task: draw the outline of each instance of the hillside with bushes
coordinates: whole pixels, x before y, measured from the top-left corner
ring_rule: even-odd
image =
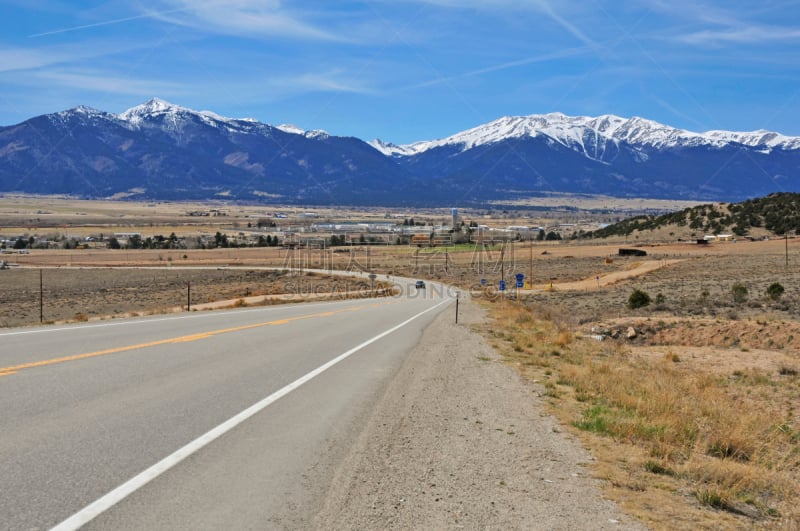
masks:
[[[800,193],[780,192],[738,203],[703,204],[676,212],[657,216],[649,215],[636,216],[592,232],[586,233],[583,237],[596,239],[618,236],[626,237],[639,232],[676,229],[690,230],[699,237],[708,234],[730,233],[738,237],[752,236],[755,231],[761,234],[765,232],[780,236],[800,234]]]

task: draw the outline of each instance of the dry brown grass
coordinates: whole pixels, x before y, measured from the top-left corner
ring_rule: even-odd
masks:
[[[531,379],[540,381],[555,413],[588,443],[598,460],[597,473],[608,481],[609,493],[646,523],[658,528],[730,528],[780,525],[791,526],[800,522],[800,432],[794,407],[800,387],[796,373],[776,377],[754,369],[729,375],[687,366],[674,351],[661,358],[635,356],[629,347],[618,342],[575,339],[565,316],[548,307],[490,304],[495,341],[509,360]]]
[[[40,320],[40,278],[42,278],[42,317],[49,322],[82,321],[141,315],[153,315],[185,310],[190,284],[192,310],[278,304],[307,300],[318,300],[388,296],[392,294],[391,287],[384,281],[376,282],[373,290],[369,279],[307,274],[299,275],[284,271],[161,268],[157,269],[117,269],[97,267],[93,268],[47,268],[41,273],[35,269],[20,268],[2,271],[2,281],[14,288],[0,292],[0,328],[38,324]]]

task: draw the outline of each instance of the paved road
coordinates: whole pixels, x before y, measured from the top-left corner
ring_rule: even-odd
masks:
[[[0,526],[4,529],[46,529],[60,524],[60,529],[138,529],[303,528],[327,489],[333,468],[358,432],[373,403],[429,322],[451,302],[430,286],[424,296],[413,296],[200,313],[78,325],[0,331]]]

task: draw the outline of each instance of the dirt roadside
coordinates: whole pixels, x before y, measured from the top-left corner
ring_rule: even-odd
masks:
[[[460,323],[455,325],[452,310],[440,315],[409,356],[375,408],[367,425],[335,474],[324,505],[312,523],[315,529],[589,529],[645,529],[604,498],[587,465],[593,460],[574,438],[560,431],[557,422],[546,414],[542,400],[543,388],[525,382],[469,327],[483,319],[482,310],[473,303],[461,304]]]
[[[520,290],[523,294],[535,291],[546,291],[550,289],[557,289],[561,291],[583,291],[613,285],[624,280],[639,277],[668,266],[679,263],[684,260],[674,259],[669,260],[648,260],[634,264],[630,269],[606,273],[582,280],[569,282],[547,283],[537,286],[532,289],[526,289]]]

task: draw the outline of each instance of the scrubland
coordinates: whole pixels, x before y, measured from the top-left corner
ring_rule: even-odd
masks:
[[[556,242],[524,242],[513,245],[465,245],[447,248],[404,246],[356,246],[322,249],[98,250],[42,251],[7,258],[13,266],[0,272],[6,288],[1,295],[0,326],[38,325],[42,301],[45,321],[96,319],[185,309],[189,286],[193,304],[243,305],[249,296],[326,294],[361,296],[373,287],[363,275],[359,281],[289,272],[298,268],[357,271],[441,281],[454,286],[488,308],[489,322],[476,326],[509,363],[538,389],[563,429],[575,433],[596,458],[587,468],[606,484],[606,494],[653,529],[800,528],[800,257],[800,240],[716,242],[709,245],[650,242],[634,238],[636,248],[647,251],[647,257],[621,257],[618,248],[632,246],[628,241]],[[515,273],[524,273],[527,284],[518,299],[512,287]],[[630,305],[635,289],[648,295],[649,305]],[[511,290],[501,295],[497,284],[503,278]],[[271,266],[285,271],[257,270]],[[780,293],[770,289],[780,283]]]

